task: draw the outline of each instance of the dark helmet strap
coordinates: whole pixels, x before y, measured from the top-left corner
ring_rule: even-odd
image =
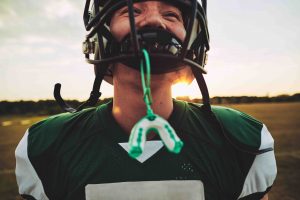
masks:
[[[209,95],[208,89],[204,78],[201,70],[197,68],[193,67],[192,66],[192,70],[197,82],[201,92],[203,100],[203,108],[208,111],[211,112],[210,98]]]
[[[55,99],[59,105],[64,111],[74,113],[80,111],[84,108],[88,106],[92,106],[96,104],[98,100],[101,95],[101,92],[99,92],[100,87],[102,80],[100,80],[100,78],[96,76],[95,79],[93,87],[93,90],[91,91],[89,99],[78,107],[76,109],[67,104],[63,99],[60,93],[61,85],[60,83],[56,83],[54,89],[54,95]],[[96,89],[97,88],[99,89]]]
[[[54,96],[56,101],[59,105],[64,111],[71,112],[71,113],[76,112],[76,109],[75,109],[67,104],[62,98],[60,92],[61,88],[61,84],[60,83],[56,83],[54,89]]]
[[[102,79],[98,76],[96,76],[94,82],[93,86],[93,90],[91,91],[89,99],[78,107],[76,110],[77,113],[79,111],[86,107],[94,106],[98,101],[102,93],[98,90],[100,90],[101,82],[102,84]]]
[[[73,113],[76,112],[80,111],[84,108],[90,106],[94,106],[98,101],[101,95],[100,88],[101,84],[105,74],[107,67],[98,67],[102,70],[96,74],[95,79],[93,84],[93,88],[90,94],[90,96],[88,100],[82,104],[77,108],[76,109],[67,104],[63,99],[60,94],[61,84],[59,83],[55,84],[54,92],[54,96],[57,102],[61,108],[65,111]]]
[[[102,93],[100,91],[101,84],[104,78],[106,72],[108,68],[108,66],[103,67],[97,66],[95,66],[101,69],[97,71],[99,72],[97,73],[96,74],[95,79],[93,84],[93,88],[90,94],[90,96],[88,100],[79,106],[76,110],[77,113],[79,111],[86,107],[90,107],[95,105],[98,101]]]

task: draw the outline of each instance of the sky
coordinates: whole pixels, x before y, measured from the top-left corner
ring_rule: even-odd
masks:
[[[274,96],[282,94],[292,94],[300,92],[300,0],[208,0],[208,22],[210,34],[211,46],[206,67],[208,73],[205,77],[211,96],[238,96],[242,95],[261,96]],[[0,100],[28,100],[53,99],[53,85],[58,82],[62,84],[62,96],[66,99],[75,99],[84,100],[88,98],[94,78],[93,66],[85,62],[81,46],[86,34],[83,23],[82,16],[85,2],[81,0],[38,0],[0,0]],[[194,98],[201,96],[197,85],[194,81],[191,85],[174,87],[174,95],[188,95]],[[110,97],[113,93],[113,87],[105,83],[100,87],[104,97]]]

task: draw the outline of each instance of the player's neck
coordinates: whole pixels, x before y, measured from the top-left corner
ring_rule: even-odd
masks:
[[[146,106],[143,100],[143,93],[141,88],[135,88],[129,85],[119,84],[114,84],[113,115],[116,120],[126,133],[130,134],[131,129],[135,124],[139,120],[146,115]],[[165,87],[161,86],[159,87],[151,88],[152,98],[153,101],[151,106],[154,112],[155,113],[166,119],[168,119],[172,112],[173,108],[173,104],[170,87]]]

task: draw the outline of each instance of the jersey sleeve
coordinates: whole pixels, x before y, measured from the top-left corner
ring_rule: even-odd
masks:
[[[47,159],[49,160],[47,154],[52,147],[65,124],[66,120],[70,118],[70,114],[66,113],[50,117],[35,124],[28,129],[19,143],[15,151],[16,163],[16,178],[19,190],[19,194],[26,199],[48,200],[40,175],[38,168],[34,161],[35,160],[39,159],[39,163],[42,163],[43,165],[47,165]]]
[[[29,130],[27,130],[25,134],[19,143],[17,147],[15,152],[16,162],[16,178],[19,189],[19,194],[20,194],[26,199],[35,199],[48,200],[48,198],[44,191],[44,189],[41,181],[30,161],[28,157],[28,140]]]
[[[246,168],[246,172],[241,191],[238,199],[245,200],[254,200],[261,199],[271,188],[276,177],[277,171],[276,162],[274,152],[274,141],[270,133],[265,125],[252,117],[242,112],[230,108],[220,107],[214,107],[214,112],[224,131],[225,137],[229,140],[231,144],[235,146],[238,152],[239,151],[245,152],[241,155],[246,155],[253,156],[253,162],[242,166]]]
[[[246,177],[243,186],[243,188],[240,194],[239,199],[244,200],[259,199],[263,197],[271,188],[273,184],[276,177],[277,171],[276,163],[275,159],[274,150],[256,155],[254,160]],[[264,124],[261,133],[261,144],[259,148],[261,150],[267,148],[274,148],[274,141],[270,133]]]
[[[63,182],[65,177],[63,176],[65,168],[61,169],[61,165],[60,158],[77,144],[85,138],[86,138],[98,131],[95,127],[98,118],[95,112],[95,108],[90,108],[74,113],[64,113],[50,117],[35,124],[28,129],[17,147],[15,152],[16,160],[16,176],[20,194],[26,199],[39,199],[37,200],[57,199],[55,195],[59,195],[64,192],[64,188],[58,186],[58,184]]]

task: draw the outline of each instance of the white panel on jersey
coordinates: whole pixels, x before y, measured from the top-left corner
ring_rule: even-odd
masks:
[[[140,156],[136,158],[139,162],[143,163],[144,162],[151,157],[160,150],[163,146],[163,145],[162,141],[147,141],[145,144],[143,152]],[[129,152],[129,147],[128,143],[119,143],[120,146],[128,152]]]
[[[28,137],[29,131],[28,133],[28,129],[20,142],[17,147],[15,152],[16,160],[16,176],[17,182],[19,189],[19,193],[33,196],[35,199],[42,200],[48,200],[48,198],[45,193],[44,190],[42,183],[34,169],[28,157],[27,151]]]
[[[265,153],[257,155],[254,160],[254,161],[248,173],[244,183],[243,189],[239,197],[239,199],[254,193],[261,192],[265,192],[267,188],[271,186],[273,183],[275,179],[277,172],[276,163],[275,158],[274,151],[270,151]],[[274,141],[271,135],[267,129],[265,125],[264,124],[261,133],[261,144],[259,150],[265,149],[270,147],[274,148]]]
[[[261,132],[261,144],[259,150],[260,150],[272,147],[273,149],[274,147],[274,141],[270,133],[265,125],[264,124]]]
[[[127,200],[205,200],[203,183],[198,180],[191,180],[185,181],[152,181],[130,182],[111,183],[105,184],[93,184],[85,186],[86,200],[114,200],[118,199]]]

